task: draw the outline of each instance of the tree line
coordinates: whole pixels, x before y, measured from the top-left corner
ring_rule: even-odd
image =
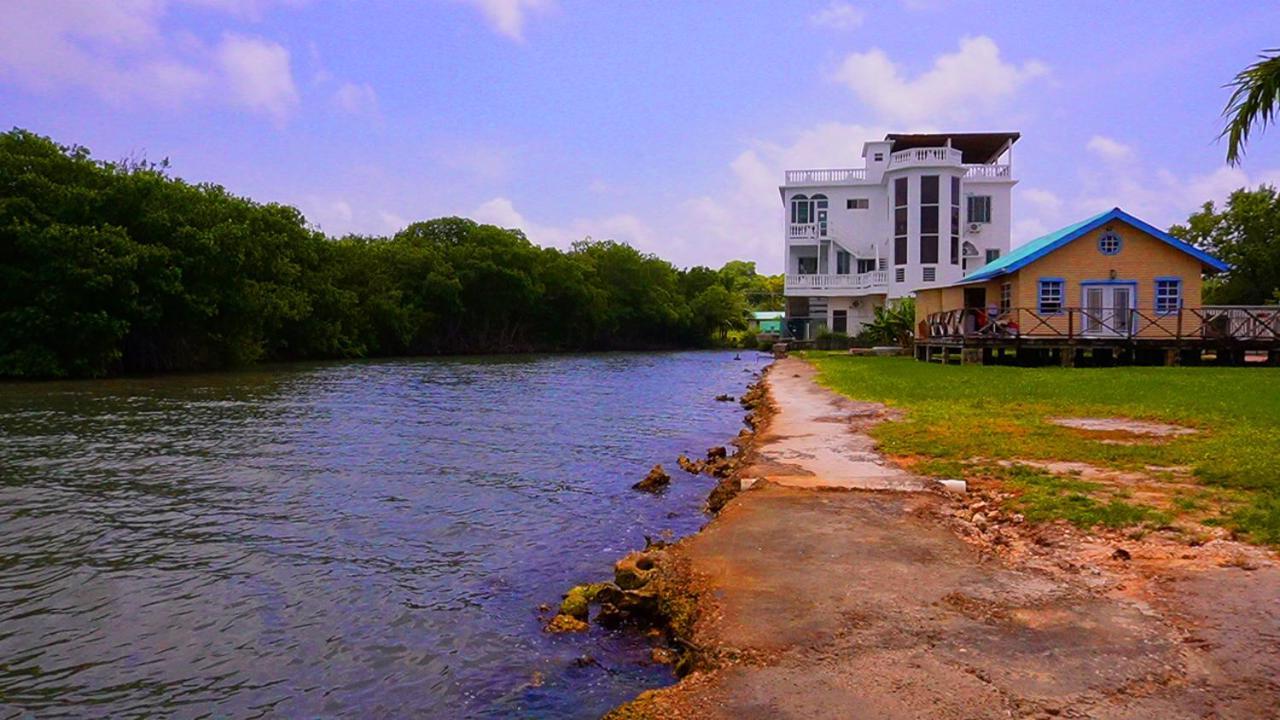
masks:
[[[80,146],[66,146],[22,129],[0,134],[0,377],[84,377],[126,373],[220,368],[262,361],[430,354],[699,347],[724,340],[731,330],[743,328],[747,309],[781,309],[781,277],[758,275],[752,262],[733,261],[718,270],[702,267],[683,269],[619,242],[583,240],[566,251],[534,245],[520,232],[453,217],[415,223],[389,237],[355,236],[332,238],[311,227],[296,208],[237,197],[218,185],[189,183],[169,175],[167,162],[103,162]]]

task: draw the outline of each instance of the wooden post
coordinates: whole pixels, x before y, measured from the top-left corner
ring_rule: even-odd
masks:
[[[1065,368],[1075,368],[1075,347],[1063,347],[1059,349],[1059,353],[1061,366]]]
[[[1178,366],[1180,362],[1181,351],[1177,348],[1166,348],[1165,351],[1164,365],[1168,367]]]

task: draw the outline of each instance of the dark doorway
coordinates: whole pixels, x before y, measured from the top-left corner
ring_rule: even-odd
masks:
[[[972,287],[964,289],[964,306],[967,308],[977,308],[982,309],[986,307],[986,287]]]
[[[847,310],[832,310],[832,331],[838,333],[843,333],[847,334]]]

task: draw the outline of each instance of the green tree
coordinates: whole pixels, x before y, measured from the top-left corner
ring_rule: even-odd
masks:
[[[1233,192],[1220,210],[1211,202],[1206,202],[1198,212],[1190,216],[1186,224],[1175,225],[1169,230],[1172,235],[1203,249],[1230,264],[1230,270],[1205,285],[1204,302],[1212,304],[1260,304],[1275,301],[1280,288],[1280,196],[1274,186],[1263,185],[1254,190],[1242,188]]]
[[[1236,165],[1240,162],[1251,131],[1255,125],[1263,129],[1274,120],[1280,104],[1280,49],[1272,49],[1260,54],[1258,61],[1241,71],[1227,87],[1234,88],[1223,114],[1228,119],[1220,136],[1228,139],[1227,160],[1229,164]]]

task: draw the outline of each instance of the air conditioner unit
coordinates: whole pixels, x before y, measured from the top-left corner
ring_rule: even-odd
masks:
[[[968,232],[972,234],[980,233],[983,224],[974,222],[968,224]]]

